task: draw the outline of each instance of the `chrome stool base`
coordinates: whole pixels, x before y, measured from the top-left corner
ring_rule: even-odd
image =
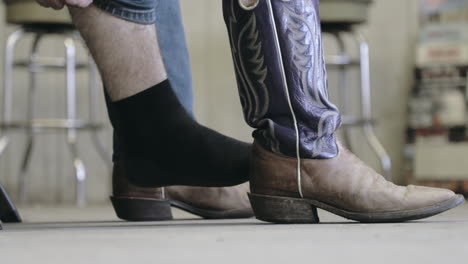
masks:
[[[34,24],[22,26],[8,37],[5,54],[2,121],[0,127],[3,135],[0,139],[0,156],[4,153],[9,143],[9,137],[12,130],[27,130],[27,143],[25,147],[18,179],[18,191],[21,202],[27,202],[27,170],[30,162],[32,150],[35,142],[34,135],[45,130],[57,130],[65,132],[67,136],[67,142],[72,156],[76,186],[76,202],[79,207],[86,204],[86,192],[85,183],[87,176],[86,168],[79,154],[77,146],[77,133],[81,130],[91,131],[95,147],[103,160],[110,165],[110,156],[107,152],[98,138],[98,133],[103,126],[96,119],[96,111],[98,87],[98,75],[96,66],[90,57],[88,63],[77,63],[76,56],[76,43],[83,43],[79,34],[71,25],[49,25]],[[37,74],[48,70],[65,70],[66,76],[66,119],[35,119],[34,114],[34,108],[37,85]],[[27,102],[27,116],[26,121],[20,121],[12,120],[13,102],[13,76],[14,68],[25,68],[29,72],[30,80]],[[76,71],[80,69],[88,69],[90,74],[89,87],[90,91],[89,120],[77,120],[77,100]],[[64,37],[65,58],[48,58],[39,56],[38,49],[41,39],[49,35],[56,35]],[[15,45],[27,34],[33,35],[33,43],[28,61],[14,61]]]

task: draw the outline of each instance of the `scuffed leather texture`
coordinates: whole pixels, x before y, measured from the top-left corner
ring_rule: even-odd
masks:
[[[322,160],[306,159],[302,160],[302,189],[304,198],[316,200],[341,209],[359,213],[394,212],[425,208],[454,198],[455,194],[449,190],[416,186],[411,185],[406,187],[399,186],[387,181],[380,175],[361,161],[354,155],[339,144],[340,151],[336,158]],[[251,163],[251,190],[253,194],[301,198],[298,191],[296,167],[298,163],[296,159],[272,153],[262,148],[258,143],[254,145]]]
[[[224,17],[228,30],[240,96],[245,118],[248,124],[256,129],[253,136],[260,144],[270,151],[292,157],[297,157],[296,125],[300,140],[300,157],[322,159],[335,157],[338,153],[334,134],[341,121],[340,114],[336,107],[328,101],[327,80],[323,53],[317,0],[262,0],[253,10],[244,10],[239,5],[238,0],[223,0]]]
[[[244,184],[232,187],[199,187],[177,186],[166,187],[167,198],[173,200],[177,200],[200,209],[221,211],[238,210],[250,210],[251,208],[247,194],[249,190],[249,183]]]
[[[120,198],[125,197],[151,199],[156,199],[160,200],[169,199],[183,202],[198,209],[202,209],[218,211],[243,210],[252,210],[248,198],[247,193],[249,189],[249,184],[247,183],[231,187],[201,187],[179,186],[173,186],[161,188],[157,188],[139,187],[129,182],[128,178],[124,173],[122,162],[115,162],[113,170],[113,196]]]
[[[113,196],[116,197],[148,198],[151,199],[164,199],[163,188],[155,187],[154,188],[142,187],[132,184],[128,179],[128,178],[124,173],[123,164],[119,162],[115,162],[113,169],[113,181],[112,179],[113,187]]]

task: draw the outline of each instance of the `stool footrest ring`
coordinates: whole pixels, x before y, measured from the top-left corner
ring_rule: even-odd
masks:
[[[35,119],[31,121],[13,121],[0,123],[0,128],[5,129],[32,129],[36,130],[49,129],[64,129],[93,130],[97,130],[103,128],[103,124],[82,120],[60,119]]]
[[[373,119],[367,119],[352,117],[346,117],[346,116],[342,118],[342,126],[358,126],[369,125],[369,124],[373,125],[377,122]]]

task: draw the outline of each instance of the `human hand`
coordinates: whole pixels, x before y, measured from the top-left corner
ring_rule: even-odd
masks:
[[[93,0],[36,0],[41,6],[48,7],[58,10],[62,9],[65,5],[71,6],[84,8],[87,7],[91,4],[92,4]]]

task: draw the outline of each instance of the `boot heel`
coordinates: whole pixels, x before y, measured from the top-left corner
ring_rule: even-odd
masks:
[[[146,199],[141,198],[123,197],[110,197],[115,211],[118,217],[121,219],[129,221],[156,221],[173,220],[170,203],[168,200]]]
[[[300,199],[272,196],[249,194],[249,198],[254,212],[257,219],[268,222],[283,224],[296,224],[319,223],[319,219],[316,207]]]

